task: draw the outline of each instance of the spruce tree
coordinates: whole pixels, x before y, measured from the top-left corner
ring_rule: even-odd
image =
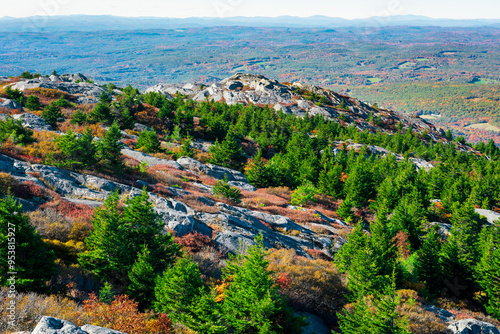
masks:
[[[137,148],[141,148],[147,153],[153,153],[157,152],[161,150],[161,145],[157,135],[156,131],[152,130],[143,130],[139,135],[139,137],[137,143]]]
[[[53,251],[50,251],[29,221],[29,217],[24,213],[21,205],[16,203],[16,201],[11,195],[0,199],[0,285],[5,286],[10,286],[12,282],[8,280],[15,277],[15,287],[17,291],[29,291],[44,290],[46,287],[45,283],[56,273],[55,258]]]
[[[184,257],[179,259],[173,266],[165,270],[162,275],[156,279],[155,292],[156,300],[154,304],[155,310],[162,313],[168,313],[173,322],[190,322],[191,312],[191,306],[200,299],[200,289],[203,285],[200,272],[196,263],[188,258]]]
[[[127,244],[124,239],[123,228],[121,222],[121,215],[118,209],[119,195],[117,192],[113,192],[107,197],[102,208],[96,208],[92,220],[92,224],[94,229],[91,233],[85,240],[87,251],[79,254],[79,260],[80,264],[101,279],[106,281],[115,280],[123,280],[126,275],[129,263],[127,258],[128,250]]]
[[[485,292],[486,296],[484,302],[486,312],[500,321],[500,226],[490,226],[488,227],[484,227],[480,237],[481,243],[481,257],[475,269],[477,280],[481,288]]]
[[[268,263],[265,259],[265,253],[262,234],[255,239],[256,244],[247,248],[247,255],[239,254],[230,261],[224,271],[224,279],[232,280],[229,287],[225,290],[222,311],[229,328],[238,333],[297,333],[301,333],[305,323],[302,318],[295,316],[292,309],[288,306],[287,302],[279,292],[270,273],[267,269]]]
[[[130,284],[127,289],[127,293],[136,301],[138,302],[141,309],[144,309],[150,305],[154,298],[154,283],[156,275],[154,269],[151,264],[152,261],[150,252],[147,246],[144,246],[142,252],[137,254],[137,259],[129,271],[128,276],[130,280]]]
[[[439,261],[439,257],[441,245],[439,237],[435,229],[430,229],[430,231],[426,234],[422,245],[418,252],[418,260],[416,266],[419,279],[426,282],[426,286],[430,293],[438,293],[440,288],[442,285],[442,269]]]
[[[56,129],[57,127],[58,120],[63,117],[60,107],[56,105],[57,104],[53,101],[52,101],[49,106],[45,107],[44,111],[42,112],[41,116],[52,128]]]
[[[247,171],[246,176],[249,182],[253,185],[258,188],[265,188],[271,185],[269,172],[266,165],[262,159],[262,151],[260,148],[257,153],[253,158],[251,163]]]
[[[100,163],[104,168],[112,171],[119,172],[123,169],[124,166],[121,157],[121,152],[122,144],[118,141],[121,139],[121,135],[120,130],[118,125],[115,121],[105,134],[105,135],[101,140],[98,145],[98,156]]]
[[[217,165],[237,170],[240,170],[246,160],[246,156],[243,151],[240,145],[237,141],[237,136],[233,131],[229,131],[224,140],[219,143],[218,141],[210,148],[210,152],[211,156],[210,162]]]
[[[40,102],[40,98],[38,96],[34,95],[30,95],[29,97],[28,95],[26,102],[25,107],[31,111],[41,110],[43,107]]]

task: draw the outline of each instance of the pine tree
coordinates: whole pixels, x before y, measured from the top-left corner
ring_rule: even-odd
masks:
[[[210,162],[217,165],[238,170],[240,170],[246,160],[246,156],[244,154],[240,145],[237,141],[237,136],[233,131],[229,131],[225,139],[221,142],[216,141],[216,143],[210,148],[210,152],[211,156]]]
[[[305,324],[302,318],[296,317],[284,298],[278,291],[270,272],[266,270],[268,263],[265,259],[265,253],[262,235],[256,238],[256,245],[248,247],[246,255],[239,254],[231,260],[224,271],[224,278],[232,281],[225,291],[222,309],[227,325],[237,333],[301,333]]]
[[[155,292],[156,300],[154,304],[155,310],[162,313],[168,313],[173,322],[190,322],[191,314],[191,305],[200,299],[200,290],[203,286],[201,275],[196,263],[188,258],[184,257],[179,259],[172,267],[165,270],[162,275],[156,279]]]
[[[28,95],[26,102],[25,107],[31,111],[41,110],[43,106],[41,105],[39,97],[35,95],[30,95],[29,97]]]
[[[435,229],[431,229],[425,236],[423,243],[418,252],[418,259],[416,267],[419,279],[426,282],[426,286],[431,293],[437,293],[442,285],[442,270],[439,260],[438,262],[441,246],[439,237]]]
[[[262,159],[262,151],[260,148],[257,153],[253,158],[251,162],[247,171],[246,176],[249,182],[253,185],[258,188],[265,188],[271,185],[269,172],[266,165]]]
[[[161,150],[161,145],[157,135],[156,131],[152,130],[143,130],[139,135],[139,137],[137,143],[137,148],[141,148],[147,153],[153,153],[157,152]]]
[[[335,198],[342,198],[343,188],[343,184],[340,178],[342,174],[343,170],[341,165],[336,164],[332,166],[331,165],[321,171],[319,175],[318,188],[320,192],[326,194]]]
[[[154,298],[154,283],[156,274],[151,264],[152,260],[151,257],[151,253],[148,248],[144,245],[142,252],[137,254],[137,259],[129,271],[128,276],[131,282],[127,289],[127,293],[136,301],[139,303],[140,308],[144,309],[150,305]]]
[[[122,144],[118,141],[121,139],[121,135],[120,130],[118,125],[115,121],[105,134],[105,135],[101,140],[98,145],[98,156],[101,164],[104,168],[109,169],[116,172],[120,172],[124,166],[121,157],[121,152]]]
[[[129,261],[127,261],[128,249],[127,244],[124,239],[120,213],[118,209],[119,194],[116,191],[107,197],[102,208],[96,208],[92,220],[93,227],[94,229],[85,241],[87,247],[87,251],[79,254],[79,261],[82,266],[92,272],[101,279],[108,281],[117,279],[123,281],[126,276]]]
[[[18,205],[13,197],[9,196],[0,199],[0,285],[5,286],[12,285],[8,280],[15,276],[15,286],[17,291],[25,291],[42,290],[46,287],[45,282],[50,279],[52,275],[56,273],[55,258],[53,251],[50,251],[29,221],[29,217],[23,213],[22,205]],[[8,274],[13,271],[16,274]]]
[[[49,106],[45,107],[44,111],[42,112],[41,116],[52,128],[56,129],[57,127],[58,120],[63,117],[60,107],[56,105],[57,104],[53,101],[52,101]]]
[[[484,305],[488,313],[495,318],[500,320],[500,226],[490,226],[488,227],[484,227],[480,237],[481,243],[481,257],[475,269],[477,276],[477,280],[481,288],[486,294]]]
[[[395,287],[395,280],[393,275],[392,281],[387,279],[381,292],[375,292],[366,296],[362,296],[347,309],[342,313],[338,314],[340,326],[342,333],[351,334],[410,334],[407,319],[396,311],[397,307],[401,304],[401,296],[397,294]]]
[[[179,253],[180,246],[173,242],[173,238],[170,234],[163,232],[164,223],[154,209],[153,205],[150,201],[147,191],[143,189],[140,195],[134,197],[130,197],[125,201],[123,209],[123,214],[121,218],[121,226],[124,231],[123,234],[126,240],[130,260],[126,263],[134,263],[137,253],[142,251],[145,245],[151,253],[151,264],[155,272],[161,272],[173,263],[174,259]]]

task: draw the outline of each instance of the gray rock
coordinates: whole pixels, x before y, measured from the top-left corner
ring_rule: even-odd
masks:
[[[165,224],[165,228],[175,231],[176,235],[180,237],[190,233],[197,232],[210,237],[212,236],[212,229],[202,222],[195,219],[192,215],[182,214],[176,211],[168,210],[158,210],[158,212],[162,214],[162,219]]]
[[[303,329],[302,333],[305,334],[330,334],[331,330],[327,327],[322,318],[306,312],[296,312],[296,314],[300,316],[305,317],[305,319],[309,324],[305,327]]]
[[[451,231],[451,224],[436,222],[431,222],[430,225],[433,226],[438,226],[439,228],[438,232],[440,236],[441,236],[446,240],[449,235],[450,235]]]
[[[48,125],[44,119],[36,115],[29,113],[25,113],[21,114],[13,115],[14,120],[21,120],[22,124],[26,127],[32,129],[40,131],[53,131],[53,128],[49,125]]]
[[[126,334],[126,333],[110,329],[92,325],[91,325],[88,324],[81,327],[82,330],[89,334]]]
[[[446,323],[450,323],[454,321],[456,317],[455,316],[455,315],[448,311],[444,309],[439,308],[433,305],[423,305],[423,306],[426,310],[435,314],[444,322]]]
[[[231,186],[239,188],[240,190],[251,191],[249,192],[254,192],[258,189],[247,182],[235,181],[230,181],[227,183]]]
[[[500,330],[492,324],[484,322],[474,319],[464,319],[453,323],[448,326],[449,333],[456,334],[500,334]]]
[[[176,161],[184,168],[193,171],[196,173],[204,174],[211,177],[219,180],[224,179],[225,175],[229,181],[241,182],[248,184],[248,180],[246,178],[241,172],[224,167],[219,166],[211,164],[206,165],[192,158],[188,157],[181,157]]]
[[[145,125],[139,123],[135,123],[134,126],[133,130],[139,132],[146,131],[144,130],[148,131],[150,131],[153,130],[149,127]]]
[[[500,224],[500,214],[494,211],[483,209],[477,209],[476,207],[475,211],[481,216],[487,217],[486,218],[489,224]]]
[[[6,114],[0,114],[0,121],[4,121],[4,123],[7,119],[11,118],[11,116]]]
[[[171,160],[157,158],[147,154],[129,148],[125,148],[120,151],[124,155],[135,159],[141,162],[146,162],[148,165],[148,167],[159,165],[167,165],[179,170],[183,170],[182,166],[178,162]]]
[[[21,105],[16,101],[8,99],[2,98],[0,98],[0,108],[13,109],[23,109]]]
[[[245,252],[249,246],[255,245],[253,238],[242,234],[229,231],[223,231],[219,233],[214,239],[214,243],[220,247],[232,253],[237,253],[241,248],[241,251]]]
[[[68,321],[46,316],[44,316],[38,323],[34,330],[33,330],[32,334],[88,334],[82,330],[78,327]]]

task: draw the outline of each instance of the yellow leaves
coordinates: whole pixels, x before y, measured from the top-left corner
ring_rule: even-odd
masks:
[[[215,286],[214,291],[215,289],[216,296],[214,300],[216,302],[221,302],[224,300],[225,296],[225,291],[229,286],[230,285],[229,281],[222,281],[220,284],[216,285]]]

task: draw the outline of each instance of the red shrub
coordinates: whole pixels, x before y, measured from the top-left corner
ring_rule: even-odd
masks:
[[[212,240],[208,237],[198,232],[193,232],[195,233],[190,233],[181,237],[176,237],[175,240],[178,243],[182,245],[191,253],[196,253],[209,246],[213,246]]]
[[[333,261],[333,259],[331,257],[319,250],[313,249],[307,249],[306,252],[315,258],[327,261]]]
[[[60,198],[60,195],[53,191],[47,188],[38,185],[30,181],[19,184],[15,185],[14,184],[11,190],[15,196],[29,200],[34,198],[38,198],[47,201]]]
[[[61,214],[66,217],[69,217],[74,219],[78,218],[86,220],[90,220],[94,212],[94,208],[88,205],[70,202],[64,199],[59,198],[44,204],[40,207],[41,209],[50,208],[54,209],[57,212]]]

